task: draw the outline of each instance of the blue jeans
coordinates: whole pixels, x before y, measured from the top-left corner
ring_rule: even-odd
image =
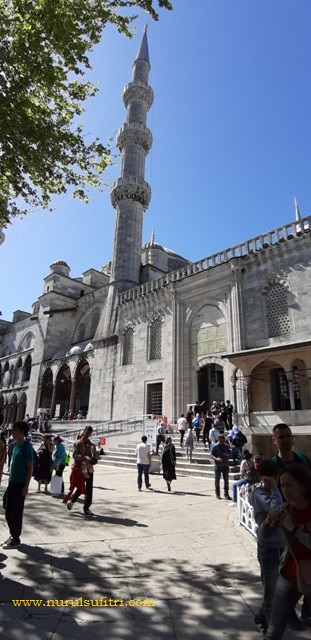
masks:
[[[301,595],[297,588],[296,582],[289,581],[280,575],[278,579],[272,608],[268,630],[266,636],[265,635],[266,640],[281,640],[286,629],[288,618],[294,608],[301,597]],[[310,597],[305,598],[310,608]]]
[[[261,572],[261,579],[264,591],[263,602],[258,614],[260,618],[264,618],[268,624],[270,619],[273,601],[274,596],[279,573],[279,567],[281,555],[283,551],[283,548],[274,548],[263,545],[259,543],[257,549],[257,556]]]
[[[137,482],[138,484],[138,489],[142,489],[142,476],[144,473],[145,484],[147,489],[150,485],[149,480],[149,464],[143,464],[139,463],[137,464],[138,474]]]
[[[242,486],[249,483],[249,480],[246,478],[242,478],[238,480],[233,482],[232,487],[233,502],[237,503],[237,487]]]

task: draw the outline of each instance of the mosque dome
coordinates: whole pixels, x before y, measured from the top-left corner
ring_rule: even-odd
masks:
[[[58,261],[53,262],[51,266],[50,267],[51,273],[56,273],[69,277],[70,272],[70,268],[66,261],[60,260],[56,260]]]

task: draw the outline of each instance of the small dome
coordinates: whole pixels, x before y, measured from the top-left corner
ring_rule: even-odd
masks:
[[[71,356],[69,355],[74,355],[80,353],[81,353],[82,350],[80,346],[76,345],[72,347],[71,347],[69,351],[68,351],[66,355]]]
[[[94,350],[94,345],[92,343],[88,343],[83,350],[84,352],[92,350]]]

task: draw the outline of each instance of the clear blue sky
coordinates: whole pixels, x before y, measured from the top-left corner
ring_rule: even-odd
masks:
[[[310,119],[311,1],[305,0],[173,0],[174,12],[161,11],[159,23],[148,21],[148,35],[151,66],[150,83],[155,93],[155,100],[147,122],[154,135],[153,147],[147,159],[146,178],[152,186],[152,202],[144,218],[143,242],[148,241],[154,228],[156,241],[194,261],[294,220],[293,197],[297,196],[301,214],[308,215],[311,209],[311,134]],[[71,266],[71,277],[77,277],[90,267],[99,269],[111,259],[115,216],[107,188],[103,194],[96,194],[88,207],[68,196],[54,200],[54,213],[39,211],[20,221],[15,221],[6,231],[6,241],[0,248],[0,307],[3,319],[10,320],[15,309],[29,311],[33,302],[42,294],[43,281],[53,260],[64,259]],[[86,130],[104,141],[114,135],[126,118],[122,98],[123,87],[131,79],[131,67],[140,43],[146,16],[140,11],[134,39],[128,40],[109,27],[104,32],[103,40],[94,53],[92,78],[98,82],[99,91],[95,99],[89,102],[85,116]],[[107,170],[106,183],[113,181],[119,174],[119,165]]]

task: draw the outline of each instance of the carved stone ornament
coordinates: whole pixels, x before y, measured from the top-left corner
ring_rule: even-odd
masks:
[[[117,140],[117,145],[121,152],[127,144],[133,143],[141,146],[144,150],[146,154],[149,152],[152,145],[152,135],[150,130],[146,127],[134,124],[130,125],[125,125],[120,129]]]
[[[151,198],[151,189],[148,183],[144,181],[139,182],[137,181],[129,181],[129,179],[123,179],[121,178],[114,182],[112,187],[111,194],[111,199],[112,205],[115,209],[121,201],[126,200],[132,200],[141,204],[144,210],[148,208]]]
[[[125,88],[123,96],[123,99],[126,109],[131,102],[144,102],[149,110],[153,104],[154,94],[152,88],[147,84],[140,81],[136,81],[128,84]]]

